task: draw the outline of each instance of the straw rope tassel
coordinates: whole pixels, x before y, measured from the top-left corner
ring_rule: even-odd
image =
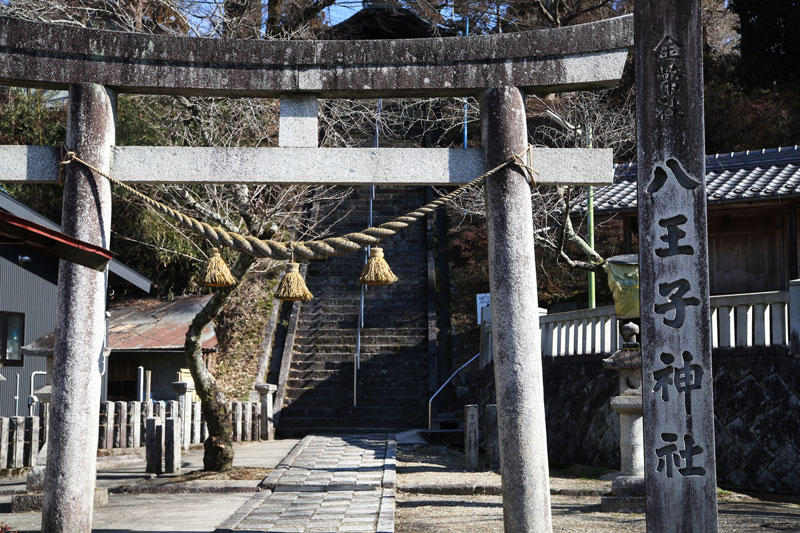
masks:
[[[370,256],[361,274],[359,280],[362,284],[371,285],[384,285],[393,283],[398,281],[398,277],[392,272],[388,264],[384,258],[383,250],[379,247],[372,247],[370,250]]]
[[[236,284],[236,279],[232,274],[229,268],[222,257],[218,248],[212,248],[205,275],[202,285],[213,287],[229,287]]]
[[[274,298],[284,301],[307,301],[312,299],[313,295],[308,289],[301,274],[299,272],[299,264],[294,262],[288,263],[287,271],[278,286],[274,294]]]

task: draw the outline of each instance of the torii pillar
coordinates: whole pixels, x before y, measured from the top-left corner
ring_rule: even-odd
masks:
[[[489,267],[493,322],[498,326],[494,334],[494,365],[502,481],[504,524],[506,533],[548,531],[552,530],[550,504],[548,460],[542,374],[540,335],[538,321],[538,303],[530,185],[519,168],[509,165],[486,179],[486,205],[488,232]],[[502,87],[485,91],[481,105],[482,119],[482,140],[486,155],[486,168],[493,168],[524,150],[527,145],[527,127],[524,100],[520,91],[514,87]]]
[[[46,533],[91,532],[95,484],[101,382],[100,378],[105,340],[106,274],[62,259],[59,263],[56,336],[54,348],[53,379],[50,414],[50,425],[42,520],[42,531]],[[95,84],[70,85],[67,140],[67,146],[92,165],[107,170],[111,163],[111,149],[115,139],[115,97],[105,87]],[[65,167],[62,212],[63,231],[70,236],[109,249],[111,222],[111,194],[109,181],[74,163]]]

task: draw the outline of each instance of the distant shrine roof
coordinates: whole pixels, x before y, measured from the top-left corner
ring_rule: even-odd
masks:
[[[800,145],[793,146],[710,155],[706,155],[706,176],[707,198],[709,203],[725,203],[800,196]],[[609,186],[596,188],[594,194],[595,212],[600,213],[609,213],[635,210],[637,206],[637,167],[635,163],[615,165],[615,183]],[[574,209],[579,212],[585,212],[587,207],[585,200]]]

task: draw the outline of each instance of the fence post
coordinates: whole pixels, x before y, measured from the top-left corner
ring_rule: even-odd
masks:
[[[234,416],[233,433],[233,441],[242,441],[242,402],[235,401],[237,402],[233,402],[233,412]]]
[[[40,436],[39,440],[40,444],[40,448],[48,441],[49,431],[49,415],[50,405],[49,401],[44,401],[40,403]],[[2,458],[0,456],[0,463],[2,462]]]
[[[255,402],[251,403],[252,423],[251,433],[253,442],[260,440],[261,431],[260,418],[260,404]]]
[[[181,470],[181,430],[182,422],[180,418],[174,416],[166,419],[165,432],[165,446],[164,469],[165,473],[179,473]]]
[[[10,421],[8,417],[0,417],[0,468],[8,468],[9,457],[8,450],[9,452],[10,429]]]
[[[250,441],[252,432],[252,404],[249,402],[242,402],[243,417],[242,440],[245,441]]]
[[[493,470],[499,470],[500,466],[500,460],[498,436],[497,413],[497,408],[496,404],[486,404],[484,412],[484,421],[483,425],[487,464]]]
[[[260,437],[264,440],[274,440],[273,403],[273,395],[277,389],[277,385],[264,383],[257,383],[254,388],[258,392],[260,400],[260,424],[261,428]]]
[[[194,389],[193,384],[185,381],[172,382],[172,389],[176,392],[179,403],[179,413],[181,421],[181,442],[184,449],[188,451],[191,438],[191,404],[190,397]]]
[[[146,472],[150,473],[159,474],[163,473],[162,466],[162,454],[164,439],[163,425],[160,418],[155,417],[151,417],[146,419],[146,433],[145,437],[146,445]]]
[[[121,448],[126,448],[128,444],[127,441],[127,423],[128,415],[127,410],[128,406],[126,402],[118,401],[116,405],[114,436],[114,447]]]
[[[130,448],[137,448],[140,444],[140,419],[141,415],[139,402],[134,401],[127,404],[127,418],[126,422],[127,428],[127,434],[126,445]]]
[[[191,443],[203,443],[200,433],[201,417],[202,415],[201,410],[201,406],[200,402],[192,402],[192,436]]]
[[[24,463],[23,459],[24,447],[24,417],[10,417],[10,426],[9,467],[12,468],[18,468],[22,467]]]
[[[25,432],[24,455],[23,460],[24,466],[33,466],[37,455],[39,451],[39,416],[30,416],[25,418]]]
[[[800,354],[800,279],[789,280],[789,343],[790,353],[795,354]]]

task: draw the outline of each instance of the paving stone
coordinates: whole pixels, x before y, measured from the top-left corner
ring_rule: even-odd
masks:
[[[394,473],[394,461],[385,461],[386,456],[394,457],[394,439],[385,435],[334,436],[312,436],[304,438],[284,461],[265,481],[264,486],[273,492],[247,512],[235,527],[236,531],[324,532],[345,531],[394,531],[394,487],[381,487],[388,468]],[[392,448],[391,454],[387,454],[387,448]]]

